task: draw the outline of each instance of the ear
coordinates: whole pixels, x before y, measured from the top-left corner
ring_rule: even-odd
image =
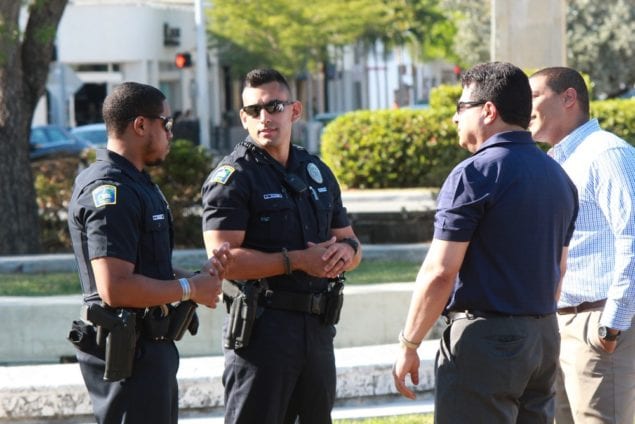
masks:
[[[292,106],[292,122],[295,122],[301,118],[303,107],[301,102],[299,101],[295,101]]]
[[[483,120],[484,124],[488,125],[494,123],[498,116],[498,112],[496,107],[494,103],[489,101],[484,104],[481,112],[481,116]]]
[[[570,87],[569,86],[561,95],[564,107],[568,109],[572,107],[578,102],[577,97],[577,92],[574,88]]]
[[[137,116],[132,122],[132,128],[136,135],[141,136],[144,134],[144,129],[147,124],[144,117],[142,116]]]

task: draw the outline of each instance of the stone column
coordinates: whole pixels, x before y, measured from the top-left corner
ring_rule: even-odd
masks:
[[[492,27],[491,34],[491,60],[510,62],[524,69],[536,69],[548,66],[566,66],[566,22],[567,0],[491,0]]]

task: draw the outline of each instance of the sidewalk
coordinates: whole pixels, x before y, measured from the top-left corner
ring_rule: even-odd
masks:
[[[429,397],[434,387],[434,359],[438,345],[436,339],[422,342],[419,352],[421,358],[420,383],[417,390],[424,401],[395,403],[400,398],[395,398],[396,392],[394,388],[391,371],[399,346],[395,344],[336,349],[337,379],[337,409],[333,416],[339,418],[384,415],[391,415],[408,411],[419,412],[430,410]],[[46,422],[50,423],[91,422],[91,406],[77,364],[0,367],[0,423],[19,422]],[[216,423],[222,414],[223,394],[221,379],[224,359],[220,356],[182,359],[177,377],[180,389],[179,403],[184,422],[203,424]]]

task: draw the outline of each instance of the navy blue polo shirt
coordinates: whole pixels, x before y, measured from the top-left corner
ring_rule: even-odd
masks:
[[[560,166],[537,147],[528,131],[511,131],[497,134],[485,141],[473,155],[456,166],[445,181],[438,197],[434,238],[442,240],[470,243],[447,308],[449,310],[477,310],[516,315],[553,313],[557,309],[554,296],[560,276],[560,260],[563,247],[568,245],[571,238],[578,209],[577,189]]]

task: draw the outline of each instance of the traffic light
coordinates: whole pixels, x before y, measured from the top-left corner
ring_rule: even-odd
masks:
[[[191,54],[187,52],[182,52],[184,53],[177,53],[175,57],[175,64],[177,68],[187,68],[192,66]]]

